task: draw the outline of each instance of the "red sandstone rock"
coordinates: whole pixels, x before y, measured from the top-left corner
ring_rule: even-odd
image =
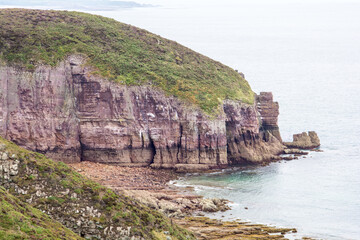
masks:
[[[260,115],[261,123],[261,130],[263,131],[267,131],[269,132],[274,136],[281,142],[282,141],[279,130],[278,124],[279,106],[277,102],[273,102],[273,96],[271,92],[262,92],[256,97],[257,103],[257,109]]]
[[[78,162],[82,160],[105,163],[114,163],[125,166],[149,166],[167,168],[175,168],[181,171],[200,170],[226,166],[230,163],[257,162],[269,159],[283,151],[277,124],[278,104],[273,102],[271,93],[262,93],[257,97],[256,106],[247,105],[239,102],[227,100],[223,103],[224,112],[215,118],[209,118],[194,106],[189,106],[176,98],[167,96],[161,91],[150,86],[123,86],[92,75],[91,70],[83,66],[83,59],[72,55],[68,60],[55,67],[42,66],[30,72],[8,66],[0,66],[0,135],[26,148],[43,153],[54,159],[69,162]]]

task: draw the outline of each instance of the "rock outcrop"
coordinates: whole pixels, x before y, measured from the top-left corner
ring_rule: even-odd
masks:
[[[229,163],[232,164],[257,163],[267,160],[272,160],[280,153],[283,151],[283,147],[277,123],[277,117],[279,113],[278,108],[278,104],[273,102],[273,98],[272,93],[261,92],[259,96],[256,96],[256,107],[230,101],[224,101],[224,111],[226,115],[226,130],[228,149],[227,147]]]
[[[314,131],[309,131],[308,133],[304,132],[299,134],[294,134],[293,137],[293,142],[284,142],[284,145],[290,148],[307,149],[311,149],[316,148],[320,146],[320,140],[316,132]]]
[[[278,103],[273,101],[273,96],[271,92],[261,92],[260,95],[256,96],[257,109],[259,113],[261,121],[260,126],[260,131],[264,134],[263,137],[267,142],[269,139],[269,133],[274,136],[281,142],[283,142],[282,141],[278,125],[279,106]]]
[[[27,205],[37,209],[33,211],[29,218],[23,217],[19,220],[25,222],[17,229],[15,225],[19,222],[5,221],[9,224],[2,225],[5,229],[13,224],[15,228],[12,233],[18,233],[23,231],[31,235],[31,237],[19,236],[15,239],[82,239],[104,239],[110,240],[127,239],[137,240],[154,239],[157,234],[163,231],[170,231],[171,237],[175,239],[195,239],[192,234],[174,224],[162,214],[153,210],[137,201],[122,194],[113,191],[79,174],[62,162],[55,162],[38,153],[31,152],[21,148],[14,144],[7,141],[0,137],[0,196],[3,188],[21,201],[19,205]],[[39,224],[44,228],[56,227],[59,237],[38,236],[42,233],[49,233],[41,229],[31,230],[30,227],[25,228],[25,223],[30,219],[33,225]],[[15,212],[7,208],[2,210],[5,215],[5,220]],[[53,221],[48,226],[42,225],[35,215],[40,215],[42,221]],[[14,239],[8,235],[2,231],[1,239]],[[20,209],[18,204],[20,214],[26,214],[28,209],[24,208]],[[78,238],[74,233],[79,234]],[[71,234],[70,230],[75,232]]]
[[[28,149],[43,153],[56,160],[67,162],[91,161],[129,166],[149,166],[167,168],[173,168],[184,171],[191,169],[199,171],[231,164],[269,160],[283,151],[283,147],[277,124],[278,104],[273,102],[271,93],[262,93],[256,97],[256,105],[250,105],[239,102],[227,100],[223,103],[223,111],[216,117],[209,117],[197,108],[165,94],[160,90],[150,86],[126,86],[111,82],[92,74],[92,70],[84,64],[84,59],[78,56],[71,56],[56,67],[40,66],[32,72],[6,65],[0,66],[0,135]]]
[[[4,188],[0,186],[0,203],[1,235],[1,239],[61,239],[84,240],[84,239],[65,227],[60,223],[51,218],[44,213],[32,207],[31,205],[21,201],[16,197],[12,195]]]
[[[176,218],[175,222],[183,227],[191,229],[194,233],[197,239],[201,240],[214,239],[225,239],[229,240],[248,239],[282,239],[286,240],[287,233],[288,234],[296,233],[298,231],[294,228],[278,228],[270,226],[259,224],[249,223],[245,221],[239,219],[234,221],[224,221],[216,219],[212,219],[205,217],[187,217],[189,218],[177,219]],[[302,238],[307,239],[312,240],[309,238]]]

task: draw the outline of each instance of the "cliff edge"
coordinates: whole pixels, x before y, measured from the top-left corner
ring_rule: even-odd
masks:
[[[90,74],[91,70],[83,66],[83,59],[73,55],[56,67],[41,66],[30,72],[10,66],[0,66],[0,113],[0,135],[28,149],[43,153],[56,160],[67,162],[89,161],[118,164],[129,166],[147,166],[182,169],[202,170],[217,167],[226,166],[230,163],[258,162],[269,159],[283,150],[277,125],[278,105],[272,101],[272,93],[262,93],[258,96],[254,105],[245,104],[240,101],[226,100],[222,103],[223,111],[215,117],[210,117],[198,108],[190,106],[175,97],[168,96],[160,90],[147,86],[124,86]]]
[[[68,162],[90,161],[131,166],[147,166],[176,169],[180,171],[198,171],[227,166],[231,164],[256,163],[273,159],[284,150],[277,123],[279,105],[274,102],[271,93],[254,94],[241,74],[221,64],[194,52],[178,44],[137,28],[102,17],[74,12],[6,9],[0,11],[0,39],[2,63],[0,67],[0,135],[28,149],[42,153],[53,159]],[[20,23],[13,18],[17,16],[21,19]]]

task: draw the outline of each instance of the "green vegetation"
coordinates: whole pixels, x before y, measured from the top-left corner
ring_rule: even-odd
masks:
[[[193,51],[173,41],[168,40],[144,30],[103,17],[77,12],[29,10],[21,9],[0,9],[0,59],[10,63],[26,67],[30,71],[35,69],[37,65],[42,64],[54,66],[71,54],[80,54],[87,58],[87,63],[94,68],[94,74],[99,74],[108,79],[125,85],[149,85],[162,89],[167,95],[173,95],[190,103],[200,106],[206,113],[213,115],[217,113],[221,102],[225,99],[241,100],[246,103],[253,103],[253,93],[247,81],[232,69]]]
[[[83,176],[75,171],[63,162],[55,162],[47,158],[41,154],[28,151],[0,137],[0,144],[4,144],[7,152],[11,155],[15,155],[20,162],[18,175],[12,178],[11,183],[16,185],[20,189],[26,190],[26,194],[18,194],[13,186],[9,188],[9,192],[24,202],[31,200],[31,205],[36,208],[47,212],[51,212],[51,216],[56,219],[77,220],[81,215],[80,211],[89,207],[95,209],[101,216],[95,215],[89,219],[98,225],[107,226],[114,226],[131,227],[131,234],[137,236],[141,236],[147,239],[156,239],[155,234],[165,231],[169,232],[173,239],[195,239],[192,234],[174,224],[166,217],[160,213],[151,209],[128,197],[117,193]],[[0,219],[12,218],[11,212],[7,210],[1,212],[2,206],[0,206]],[[17,231],[18,227],[5,228],[10,229],[15,234],[24,234]],[[3,230],[0,224],[0,239],[9,230]],[[36,197],[38,189],[34,186],[41,186],[41,197]],[[46,237],[42,238],[32,238],[30,237],[26,239],[46,239]],[[39,230],[41,233],[48,234],[48,232]],[[0,184],[5,182],[0,177]],[[24,211],[20,209],[20,213],[24,214]]]
[[[83,239],[68,229],[58,222],[52,219],[40,211],[21,201],[17,198],[10,194],[2,187],[0,187],[0,239],[8,240],[17,239],[79,239]]]

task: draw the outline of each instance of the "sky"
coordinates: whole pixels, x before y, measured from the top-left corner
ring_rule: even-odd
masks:
[[[111,11],[123,8],[144,7],[151,7],[152,5],[146,2],[142,3],[138,3],[133,1],[122,1],[104,0],[98,1],[100,0],[75,0],[77,1],[71,0],[0,0],[0,7],[23,7],[27,8],[27,7],[31,8],[58,9],[81,10],[88,11]]]
[[[123,8],[146,7],[162,6],[165,7],[183,7],[207,5],[219,5],[219,0],[147,0],[130,0],[128,1],[114,0],[42,0],[0,0],[0,7],[21,7],[30,8],[53,9],[83,10],[86,11],[111,11]],[[310,2],[315,4],[317,3],[322,4],[338,2],[345,3],[356,3],[360,1],[356,0],[270,0],[221,0],[221,5],[231,5],[236,6],[245,2],[253,4],[268,4],[285,3],[289,4],[298,3],[306,3]]]

